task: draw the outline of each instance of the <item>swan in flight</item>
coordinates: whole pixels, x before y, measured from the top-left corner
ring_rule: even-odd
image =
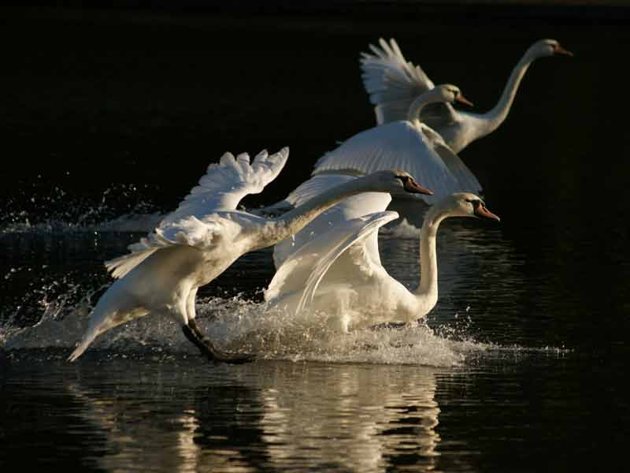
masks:
[[[378,125],[406,119],[410,106],[416,98],[434,87],[433,83],[422,69],[405,59],[395,39],[390,39],[389,45],[382,37],[378,46],[370,45],[371,53],[362,53],[360,63],[363,84],[375,109]],[[505,120],[509,112],[521,81],[530,65],[539,58],[561,55],[574,56],[571,52],[565,49],[555,39],[542,39],[534,43],[529,47],[513,69],[496,105],[486,113],[478,114],[456,110],[449,104],[437,104],[426,108],[421,112],[420,119],[443,137],[450,148],[457,153],[474,141],[487,135],[497,129]]]
[[[270,306],[287,310],[300,314],[305,309],[325,312],[331,329],[345,332],[382,323],[409,323],[424,317],[435,305],[438,299],[438,269],[436,251],[437,232],[441,222],[448,217],[473,217],[499,221],[499,217],[488,210],[481,198],[471,193],[453,193],[430,207],[425,216],[420,235],[420,283],[412,292],[389,274],[381,263],[378,246],[378,228],[399,216],[393,211],[376,212],[352,218],[354,204],[372,198],[379,198],[377,194],[372,194],[352,197],[329,210],[296,235],[295,242],[282,242],[274,255],[279,266],[264,295]],[[387,198],[380,197],[382,209],[387,206]]]
[[[241,256],[248,252],[271,246],[297,232],[321,213],[344,198],[364,191],[425,193],[431,192],[417,184],[411,176],[403,171],[389,170],[374,173],[330,189],[290,211],[275,218],[266,218],[236,209],[237,205],[246,195],[260,193],[268,183],[275,179],[285,164],[289,153],[288,148],[284,148],[271,156],[265,150],[258,154],[251,163],[246,153],[234,157],[230,152],[222,156],[219,163],[210,164],[206,173],[174,212],[166,216],[148,236],[129,246],[130,253],[106,262],[106,266],[116,280],[100,298],[91,314],[87,330],[79,344],[69,357],[69,361],[75,361],[97,336],[114,327],[150,313],[161,313],[172,317],[181,327],[186,337],[212,360],[233,363],[250,361],[252,356],[221,351],[201,331],[195,321],[195,302],[198,288],[211,282]]]
[[[472,105],[463,95],[458,87],[450,84],[443,84],[429,90],[413,101],[404,119],[377,126],[354,135],[333,150],[325,154],[316,162],[312,175],[336,174],[360,175],[383,169],[396,168],[404,169],[433,191],[433,196],[413,196],[429,204],[454,192],[465,192],[480,193],[482,187],[474,175],[463,162],[444,141],[442,137],[418,118],[426,107],[432,104],[450,104],[456,102]]]

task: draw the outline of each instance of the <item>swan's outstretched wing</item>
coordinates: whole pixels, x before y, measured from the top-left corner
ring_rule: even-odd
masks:
[[[345,141],[340,146],[321,157],[315,164],[314,175],[327,172],[346,172],[358,174],[366,174],[380,170],[397,168],[407,171],[419,182],[433,191],[435,196],[418,195],[418,197],[429,203],[454,192],[459,192],[464,190],[450,170],[435,150],[435,139],[441,139],[435,132],[429,135],[425,133],[425,127],[415,125],[408,121],[397,121],[372,128],[357,134]]]
[[[399,217],[396,212],[386,211],[338,222],[326,232],[320,234],[302,246],[283,262],[276,272],[265,293],[265,299],[272,304],[278,304],[292,296],[300,296],[299,301],[295,307],[295,311],[299,312],[311,302],[319,284],[331,265],[345,252],[353,245],[363,240],[371,235],[376,237],[378,228]],[[377,245],[372,251],[356,251],[343,269],[349,280],[355,280],[354,274],[373,264],[380,264]],[[358,258],[365,258],[371,256],[376,257],[375,261],[366,262],[362,261],[354,261]]]
[[[476,194],[481,193],[482,187],[476,177],[461,159],[444,141],[441,135],[426,125],[422,125],[424,135],[435,151],[440,157],[458,184],[459,188],[456,192],[471,192]]]
[[[276,268],[280,267],[284,262],[288,258],[300,248],[315,238],[347,220],[378,212],[384,211],[392,200],[390,194],[381,192],[366,192],[346,198],[323,213],[311,222],[295,235],[275,245],[273,256]],[[312,177],[303,183],[290,193],[284,201],[296,206],[300,205],[316,195],[330,188],[357,178],[353,176],[338,174],[320,174]]]
[[[243,153],[235,157],[230,153],[224,154],[218,163],[210,164],[205,175],[183,200],[175,211],[167,215],[159,224],[157,228],[146,237],[128,247],[131,253],[105,262],[105,266],[114,278],[121,278],[157,251],[173,245],[183,245],[206,249],[217,243],[218,239],[234,237],[238,232],[238,225],[229,219],[221,217],[217,212],[233,211],[243,197],[249,194],[260,193],[268,183],[275,179],[286,163],[289,150],[285,147],[277,153],[270,155],[265,151],[260,152],[250,164],[249,154]]]
[[[269,155],[266,150],[261,151],[250,165],[250,158],[247,153],[239,154],[236,158],[230,153],[225,153],[218,163],[213,163],[209,165],[206,173],[199,182],[182,201],[177,209],[162,220],[161,225],[188,217],[194,216],[200,219],[206,215],[221,210],[235,210],[240,200],[249,194],[261,193],[265,186],[276,178],[284,166],[288,157],[289,149],[285,147],[275,154]]]
[[[406,61],[394,39],[390,39],[389,45],[382,37],[378,46],[370,45],[371,53],[362,53],[360,61],[363,84],[370,97],[370,101],[374,105],[378,124],[406,119],[409,108],[413,101],[423,93],[434,88],[434,84],[420,67]]]
[[[435,149],[449,169],[451,173],[456,179],[462,192],[469,192],[477,194],[481,194],[483,189],[480,183],[472,172],[461,159],[458,155],[453,152],[450,147],[443,145],[438,145]]]

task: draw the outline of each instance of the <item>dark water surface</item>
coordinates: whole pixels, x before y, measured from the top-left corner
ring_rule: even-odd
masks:
[[[365,10],[333,6],[323,8],[232,9],[81,10],[41,8],[0,10],[0,41],[2,54],[0,132],[4,158],[0,176],[0,467],[5,471],[64,468],[69,471],[356,472],[413,471],[624,471],[629,426],[627,391],[630,270],[628,254],[630,146],[625,136],[628,74],[623,66],[630,50],[630,11],[572,6],[550,8],[432,7],[385,4]],[[532,41],[546,37],[558,39],[576,57],[539,59],[528,71],[508,119],[499,130],[459,153],[483,183],[488,207],[503,218],[499,225],[476,221],[447,221],[439,233],[440,300],[424,326],[410,331],[389,329],[336,337],[294,331],[286,320],[264,314],[261,291],[273,276],[270,249],[246,255],[200,293],[200,320],[213,335],[258,353],[260,361],[239,367],[206,364],[169,320],[147,318],[107,334],[74,365],[64,361],[83,331],[87,312],[110,282],[101,262],[120,254],[178,201],[221,153],[292,147],[288,164],[279,178],[247,205],[272,203],[307,177],[315,160],[337,142],[373,125],[373,114],[360,81],[357,55],[380,36],[396,38],[409,61],[422,65],[434,82],[454,82],[483,112],[493,106],[512,67]],[[401,226],[383,233],[381,254],[388,270],[410,288],[418,282],[417,231]]]

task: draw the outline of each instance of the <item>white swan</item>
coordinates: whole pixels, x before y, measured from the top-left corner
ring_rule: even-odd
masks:
[[[350,202],[343,202],[318,218],[297,235],[295,244],[289,249],[290,243],[283,242],[285,252],[278,251],[280,265],[264,295],[270,306],[300,313],[306,308],[326,312],[331,328],[343,331],[388,322],[410,323],[424,317],[435,305],[438,299],[438,272],[436,252],[436,238],[439,225],[446,217],[475,217],[499,221],[499,217],[489,211],[479,197],[470,193],[455,193],[439,201],[427,211],[420,235],[420,282],[416,289],[411,291],[387,273],[380,260],[377,235],[381,226],[398,217],[394,211],[379,212],[345,220],[340,208],[351,208]]]
[[[416,98],[435,86],[424,71],[404,58],[395,40],[391,39],[389,45],[382,37],[379,41],[380,48],[370,44],[371,53],[361,53],[361,67],[363,84],[375,109],[377,123],[382,124],[405,119],[410,106]],[[456,110],[449,104],[434,105],[425,109],[420,116],[421,120],[440,134],[453,151],[457,153],[474,141],[489,134],[499,127],[507,117],[520,84],[529,66],[537,59],[557,55],[573,56],[571,52],[563,48],[555,39],[542,39],[531,45],[513,69],[497,104],[489,112],[478,114]]]
[[[258,154],[251,165],[248,154],[241,154],[235,158],[227,152],[217,164],[211,164],[206,173],[174,212],[166,216],[149,236],[130,246],[131,253],[107,262],[106,266],[116,280],[99,300],[91,315],[88,328],[81,342],[69,357],[70,362],[76,360],[97,336],[116,326],[149,313],[161,313],[169,315],[180,325],[186,337],[212,360],[237,363],[251,360],[250,356],[223,352],[212,345],[211,341],[201,333],[195,321],[195,301],[198,288],[212,281],[241,256],[248,252],[270,246],[297,232],[322,212],[345,197],[366,191],[382,191],[429,192],[414,181],[406,172],[389,170],[375,173],[328,190],[298,207],[276,218],[265,218],[235,209],[245,195],[258,193],[279,174],[288,157],[288,147],[270,156],[264,151]]]
[[[481,185],[473,174],[463,162],[444,141],[442,137],[418,118],[424,108],[432,104],[441,104],[458,102],[470,104],[457,87],[449,84],[443,84],[429,90],[416,99],[410,106],[405,119],[380,125],[356,134],[331,151],[325,154],[316,162],[312,175],[329,174],[340,174],[359,175],[383,169],[394,168],[404,169],[433,191],[434,196],[417,196],[429,204],[451,193],[464,191],[476,193],[481,192]]]

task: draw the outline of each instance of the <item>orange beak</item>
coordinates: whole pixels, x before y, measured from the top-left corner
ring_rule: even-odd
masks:
[[[474,210],[475,215],[480,218],[494,220],[498,222],[500,221],[500,218],[496,215],[488,210],[485,206],[484,204],[479,204]]]
[[[570,56],[568,57],[573,57],[574,55],[572,52],[565,49],[562,46],[558,45],[557,45],[554,50],[554,54],[561,55]]]
[[[433,192],[429,189],[424,187],[419,184],[413,179],[407,179],[404,185],[404,189],[406,192],[413,193],[428,195],[433,195]]]
[[[456,97],[455,101],[466,105],[472,107],[474,106],[472,102],[467,99],[467,98],[462,95],[464,94],[460,94]]]

